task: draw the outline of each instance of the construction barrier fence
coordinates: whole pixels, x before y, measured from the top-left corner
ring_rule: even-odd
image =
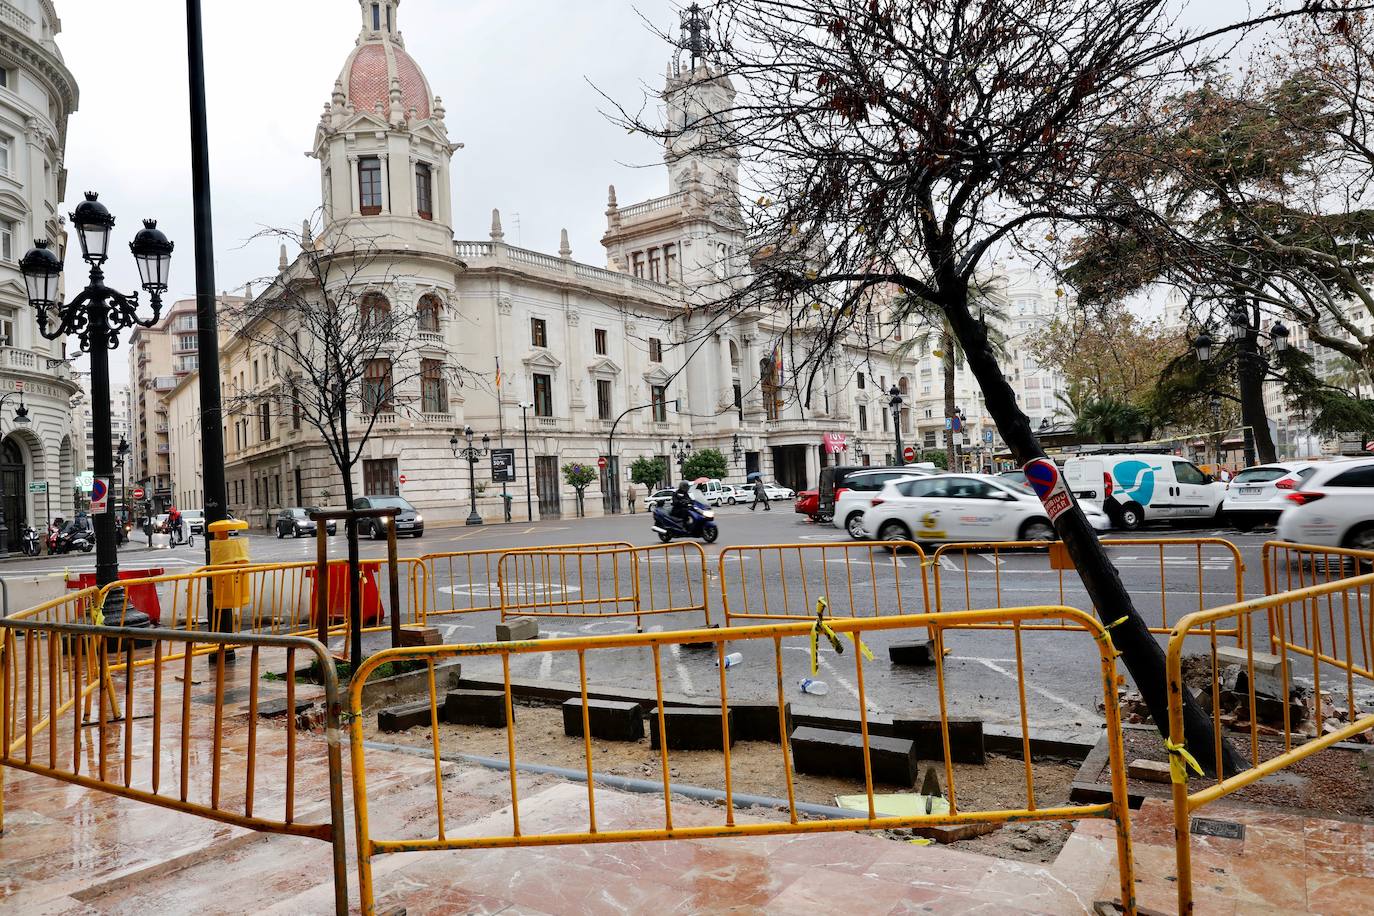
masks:
[[[0,830],[2,826],[4,766],[87,788],[257,831],[318,839],[332,844],[336,911],[347,913],[347,892],[338,688],[333,665],[319,642],[297,637],[100,626],[68,621],[99,599],[92,588],[26,614],[0,620]],[[307,689],[322,697],[323,752],[305,753],[295,714],[298,664],[315,661],[320,683]],[[232,746],[223,740],[225,718],[247,714],[246,744]],[[269,698],[285,700],[282,722],[259,720],[260,704]],[[210,670],[194,664],[197,646],[214,652]],[[226,650],[233,645],[249,657],[226,667]],[[280,668],[282,672],[270,686],[262,675]],[[230,691],[231,680],[247,681]]]
[[[727,628],[742,621],[811,619],[816,615],[816,599],[826,597],[826,615],[838,618],[867,618],[919,614],[930,611],[926,556],[918,545],[909,541],[858,541],[850,543],[779,544],[725,547],[718,558],[721,603]]]
[[[1173,619],[1224,601],[1244,601],[1244,561],[1237,547],[1229,541],[1217,538],[1104,538],[1100,541],[1119,568],[1126,564],[1158,574],[1158,586],[1150,589],[1130,588],[1133,601],[1154,634],[1170,634]],[[1041,541],[952,543],[940,546],[931,558],[936,612],[947,612],[1013,604],[1017,593],[1057,589],[1059,603],[1071,605],[1083,599],[1077,574],[1062,543]],[[1124,609],[1097,609],[1099,618],[1110,621],[1120,616]],[[1057,629],[1066,625],[1056,621],[1033,625],[1032,629]],[[1241,635],[1234,629],[1222,629],[1217,635],[1239,639]],[[1045,557],[1044,566],[1024,559],[1038,555]]]
[[[1175,823],[1179,913],[1191,913],[1194,906],[1189,818],[1198,809],[1317,754],[1347,754],[1351,768],[1360,766],[1357,755],[1331,747],[1374,727],[1374,716],[1362,710],[1356,694],[1374,688],[1374,575],[1360,575],[1302,587],[1185,616],[1175,624],[1168,643],[1169,745]],[[1205,703],[1210,702],[1215,738],[1212,748],[1183,747],[1182,691],[1200,689]],[[1211,655],[1202,672],[1185,670],[1185,639],[1197,636],[1212,639]],[[1238,629],[1244,635],[1241,647],[1218,649],[1215,634],[1223,627]],[[1216,777],[1203,779],[1195,758],[1210,756]],[[1330,552],[1320,549],[1294,558],[1306,562]],[[1229,768],[1223,741],[1234,751],[1234,769]],[[1287,549],[1266,554],[1285,559]],[[1340,552],[1340,561],[1359,558]]]
[[[412,574],[418,578],[412,584],[412,592],[422,596],[426,616],[433,616],[498,611],[502,608],[498,569],[501,557],[508,553],[535,552],[547,554],[563,549],[570,551],[596,550],[606,548],[629,548],[634,545],[623,541],[583,543],[562,548],[555,546],[531,548],[498,548],[425,554],[418,559],[418,565],[412,568]]]
[[[808,821],[800,812],[784,678],[784,650],[813,639],[813,623],[779,622],[759,626],[449,646],[409,647],[378,652],[362,664],[350,687],[348,713],[362,913],[374,913],[373,859],[390,853],[789,834],[1018,821],[1106,818],[1115,822],[1122,900],[1127,912],[1134,913],[1133,872],[1121,731],[1115,695],[1117,670],[1107,633],[1095,619],[1072,608],[1054,606],[989,610],[956,614],[835,618],[827,624],[836,640],[855,649],[842,658],[856,688],[855,716],[862,748],[863,790],[852,816]],[[1001,805],[962,806],[950,742],[949,715],[942,653],[935,653],[946,791],[941,809],[914,814],[885,814],[876,791],[868,685],[882,680],[888,669],[865,661],[864,641],[931,627],[938,642],[945,627],[1005,622],[1018,636],[1017,680],[1022,683],[1019,717],[1023,736],[1024,794],[1017,788]],[[1086,659],[1096,659],[1105,714],[1112,776],[1111,801],[1092,804],[1040,805],[1036,796],[1019,640],[1022,627],[1045,620],[1062,620],[1078,626]],[[407,821],[395,837],[375,837],[367,781],[367,739],[362,715],[362,688],[369,674],[385,663],[418,660],[428,666],[429,739],[418,752],[433,757],[433,818]],[[505,829],[489,830],[503,815],[488,816],[481,828],[460,822],[465,811],[452,780],[446,780],[434,663],[447,658],[485,658],[498,658],[504,681],[505,768],[509,774],[509,822]],[[513,661],[541,652],[563,657],[578,670],[582,705],[581,739],[569,753],[582,760],[568,769],[585,774],[586,803],[543,811],[532,826],[522,819],[520,744],[524,726],[517,727],[510,674]],[[656,824],[646,825],[642,811],[623,824],[617,821],[616,806],[598,806],[600,775],[592,763],[604,749],[591,734],[588,669],[604,651],[640,659],[634,682],[651,687],[656,701],[648,716],[657,741],[662,810]],[[717,696],[706,695],[707,715],[719,708],[719,777],[712,782],[723,806],[674,807],[674,796],[687,788],[671,781],[673,736],[667,715],[664,673],[668,656],[690,644],[706,644],[719,669]],[[786,798],[774,799],[775,807],[752,807],[746,823],[736,821],[735,808],[741,777],[732,769],[732,712],[750,703],[763,721],[776,722],[777,766],[785,778]],[[770,670],[765,698],[732,696],[726,661],[729,649],[738,649]]]
[[[701,617],[703,626],[710,626],[707,565],[703,548],[695,542],[681,541],[642,547],[601,547],[584,550],[560,549],[508,551],[501,555],[497,565],[502,618],[521,616],[568,618],[594,618],[635,617],[637,630],[642,630],[644,616],[682,613]]]

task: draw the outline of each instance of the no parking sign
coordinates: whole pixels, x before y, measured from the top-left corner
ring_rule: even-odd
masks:
[[[1063,478],[1054,462],[1048,459],[1039,458],[1027,463],[1023,468],[1027,481],[1039,497],[1051,521],[1055,520],[1072,506],[1072,499]]]
[[[109,482],[108,478],[93,478],[90,494],[90,514],[102,514],[108,512],[108,504]]]

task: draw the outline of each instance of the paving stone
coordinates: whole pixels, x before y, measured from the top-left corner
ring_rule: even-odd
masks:
[[[663,711],[667,733],[667,745],[670,750],[723,750],[721,718],[719,709],[711,709],[680,707],[664,707]],[[649,711],[651,749],[659,748],[659,725],[657,708]],[[736,741],[734,710],[730,708],[728,721],[730,728],[731,745]]]
[[[587,705],[587,719],[592,737],[614,741],[640,741],[644,736],[643,715],[638,703],[593,699],[589,699]],[[581,737],[583,733],[583,702],[579,697],[569,699],[562,704],[563,723],[565,735],[572,737]]]
[[[501,691],[457,689],[449,691],[445,697],[443,719],[451,724],[476,725],[505,728],[506,724],[505,694]]]
[[[1141,758],[1129,762],[1127,772],[1128,778],[1157,783],[1170,784],[1171,780],[1171,771],[1168,763],[1149,760]]]
[[[258,704],[258,716],[263,717],[273,717],[283,715],[287,712],[287,700],[283,697],[264,700],[260,700]],[[315,699],[299,699],[295,700],[295,712],[300,714],[315,704]]]
[[[731,726],[732,739],[743,741],[765,741],[775,743],[780,743],[778,707],[774,704],[743,704],[731,703],[729,707],[732,713]],[[793,728],[793,719],[790,701],[783,706],[786,725],[784,732],[790,734]]]
[[[970,717],[947,717],[951,753],[954,762],[981,764],[986,763],[986,752],[982,720]],[[893,717],[893,731],[896,736],[914,740],[919,759],[943,761],[944,753],[940,719]]]
[[[539,635],[539,624],[536,618],[526,616],[513,618],[496,624],[496,641],[520,641],[537,639]]]
[[[426,727],[431,724],[430,707],[428,700],[423,700],[386,707],[378,711],[377,722],[379,731],[388,733],[404,731],[416,727]]]
[[[865,773],[862,735],[853,733],[803,726],[796,729],[791,736],[792,755],[796,772],[848,778],[862,783]],[[913,787],[917,778],[917,757],[914,740],[870,735],[869,745],[872,776],[875,783]]]
[[[892,664],[896,665],[919,666],[933,666],[935,662],[935,649],[933,640],[912,640],[893,643],[889,645],[889,658]]]
[[[399,646],[406,647],[437,645],[442,644],[442,634],[436,627],[422,626],[405,626],[400,629],[400,637]]]

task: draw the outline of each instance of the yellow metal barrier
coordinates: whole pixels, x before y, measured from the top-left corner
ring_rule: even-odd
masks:
[[[634,545],[623,541],[607,541],[575,545],[528,548],[498,548],[426,554],[419,558],[418,566],[412,567],[412,575],[422,575],[427,578],[423,587],[418,583],[412,583],[412,593],[424,596],[425,616],[487,612],[501,610],[500,592],[497,567],[502,556],[509,553],[532,552],[549,553],[561,550],[575,551],[608,548],[628,548]]]
[[[564,548],[534,549],[505,552],[497,562],[502,618],[517,615],[578,618],[634,617],[639,630],[644,616],[677,613],[702,613],[705,625],[710,625],[705,552],[696,542],[680,541],[643,547],[615,547],[584,550]]]
[[[333,846],[335,906],[339,914],[348,912],[338,690],[333,666],[319,642],[300,638],[100,626],[50,619],[73,616],[98,596],[93,588],[63,600],[0,621],[0,791],[5,766],[83,787],[257,831],[320,839]],[[321,674],[327,750],[323,767],[316,754],[297,754],[296,672],[298,654],[313,658]],[[283,728],[258,726],[265,665],[284,664],[286,714]],[[211,687],[197,688],[192,666],[196,644],[214,651]],[[246,737],[225,739],[226,718],[246,713]],[[224,648],[232,645],[249,650],[248,663],[226,667]],[[237,674],[248,680],[233,692],[247,693],[247,700],[232,698],[225,684]],[[270,768],[278,771],[277,779],[262,778]]]
[[[1266,595],[1327,583],[1369,571],[1374,560],[1374,552],[1351,549],[1302,544],[1271,540],[1262,545],[1262,561]]]
[[[1360,575],[1296,589],[1187,615],[1176,623],[1170,635],[1167,657],[1172,794],[1175,823],[1179,913],[1192,913],[1193,898],[1189,818],[1198,809],[1335,744],[1374,727],[1374,715],[1360,715],[1355,695],[1357,682],[1364,689],[1374,685],[1374,575]],[[1225,667],[1218,662],[1214,637],[1210,683],[1215,746],[1209,749],[1183,747],[1183,650],[1186,637],[1211,634],[1219,621],[1250,621],[1242,626],[1247,690],[1236,716],[1248,718],[1248,767],[1226,776],[1222,767],[1221,675]],[[1270,682],[1282,708],[1282,737],[1261,738],[1255,685],[1262,679]],[[1213,753],[1217,776],[1214,784],[1192,789],[1189,775],[1190,755]],[[1292,722],[1291,691],[1300,678],[1309,682],[1314,714],[1310,721]],[[1327,731],[1323,706],[1323,682],[1332,688],[1333,704],[1338,693],[1344,692],[1345,710],[1332,709],[1344,723]],[[1268,645],[1255,646],[1255,633],[1267,621],[1272,628]]]
[[[381,651],[362,663],[349,690],[349,722],[362,913],[374,913],[373,858],[382,854],[482,848],[649,841],[901,828],[924,825],[1103,818],[1115,821],[1122,899],[1126,912],[1135,913],[1128,804],[1118,708],[1115,699],[1116,668],[1107,633],[1095,619],[1070,607],[991,609],[957,614],[835,619],[828,624],[838,638],[849,636],[857,648],[866,635],[933,627],[938,641],[944,627],[1005,622],[1020,636],[1021,627],[1045,619],[1068,621],[1081,630],[1100,668],[1112,777],[1112,800],[1108,803],[1043,807],[1037,806],[1024,702],[1021,709],[1026,791],[1012,805],[973,811],[960,810],[951,753],[942,652],[936,654],[948,812],[898,816],[880,815],[875,798],[866,681],[882,675],[881,665],[866,666],[864,651],[851,652],[858,718],[864,758],[866,810],[835,820],[803,820],[797,809],[784,689],[783,640],[810,641],[813,625],[796,622],[747,627],[466,645],[413,647]],[[522,829],[517,774],[520,768],[511,686],[511,659],[539,653],[575,654],[583,706],[581,753],[585,763],[587,799],[586,809],[566,811],[567,831],[527,832]],[[510,782],[510,829],[504,833],[482,835],[453,827],[446,804],[434,663],[447,657],[499,657],[504,681],[506,764]],[[663,783],[661,825],[612,830],[598,823],[593,741],[587,709],[589,663],[600,650],[648,649],[617,656],[641,659],[643,684],[653,683],[657,700],[656,725],[660,736],[658,761]],[[366,744],[362,716],[362,690],[368,676],[381,664],[421,659],[429,668],[430,747],[434,768],[434,819],[428,823],[408,822],[418,836],[382,840],[372,835],[366,773]],[[723,802],[717,823],[688,826],[675,820],[667,723],[664,715],[663,654],[692,643],[714,643],[720,695],[708,700],[720,706]],[[753,806],[747,823],[737,823],[731,761],[729,680],[725,664],[727,642],[756,658],[772,657],[770,681],[776,685],[780,764],[786,775],[787,798],[767,821],[769,810]]]
[[[1052,541],[950,543],[940,546],[930,560],[934,577],[935,608],[939,613],[1015,603],[1013,595],[1006,593],[1013,578],[1024,589],[1026,575],[1035,574],[1035,592],[1049,591],[1041,573],[1053,576],[1060,603],[1071,604],[1076,598],[1066,594],[1066,574],[1075,585],[1079,579],[1070,564],[1051,562],[1064,547]],[[1128,559],[1159,575],[1157,606],[1150,608],[1145,600],[1147,590],[1131,587],[1132,598],[1148,623],[1157,614],[1158,624],[1148,627],[1155,634],[1170,634],[1169,616],[1208,607],[1206,572],[1227,572],[1227,597],[1234,590],[1234,601],[1244,601],[1244,561],[1237,546],[1220,538],[1108,538],[1100,540],[1116,563]],[[1033,570],[1008,565],[1014,557],[1037,553],[1047,554],[1047,569]],[[1173,585],[1183,586],[1177,590],[1197,595],[1189,608],[1168,599]],[[1099,609],[1100,618],[1113,621],[1119,614],[1110,609]],[[1048,621],[1028,629],[1060,629],[1064,625]],[[1218,630],[1219,636],[1241,638],[1235,629]],[[976,578],[987,582],[983,588],[974,587]],[[974,597],[978,592],[989,593],[983,601]]]
[[[744,620],[800,620],[814,617],[815,597],[827,596],[827,615],[844,618],[918,614],[930,611],[926,556],[918,545],[909,541],[866,541],[830,544],[779,544],[723,547],[718,560],[721,601],[727,627]]]

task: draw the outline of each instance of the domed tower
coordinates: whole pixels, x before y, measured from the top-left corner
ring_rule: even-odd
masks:
[[[312,156],[320,161],[325,234],[348,223],[351,235],[391,236],[428,250],[452,254],[450,157],[459,146],[449,142],[442,99],[432,94],[421,68],[407,52],[397,23],[399,0],[360,0],[361,28],[354,49],[346,59],[318,124]]]

